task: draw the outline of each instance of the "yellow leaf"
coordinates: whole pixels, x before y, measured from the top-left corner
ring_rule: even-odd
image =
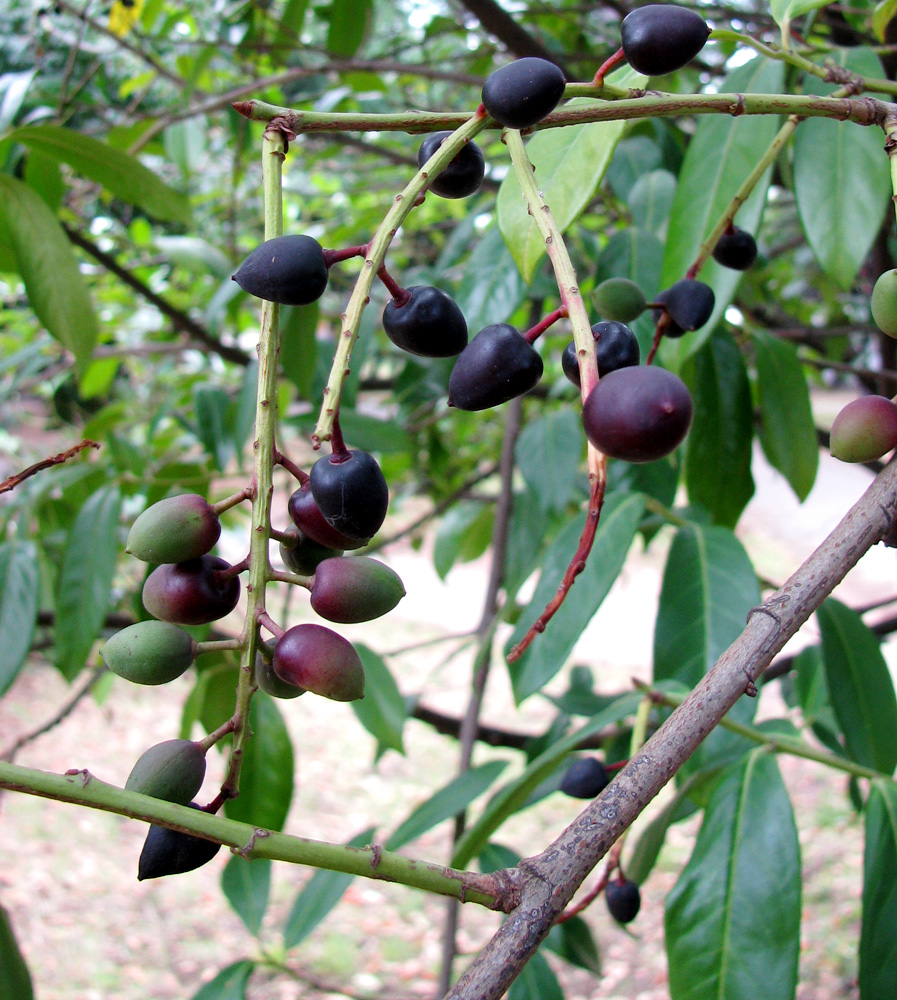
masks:
[[[125,36],[132,28],[140,16],[143,6],[144,0],[116,0],[110,11],[109,20],[109,30],[119,37]]]

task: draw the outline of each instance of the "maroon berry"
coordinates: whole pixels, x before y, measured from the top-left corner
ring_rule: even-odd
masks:
[[[320,615],[331,622],[354,623],[369,621],[386,614],[396,606],[406,593],[400,577],[385,564],[369,557],[359,556],[351,558],[333,558],[322,561],[316,569],[310,595],[312,608]]]
[[[715,303],[715,296],[711,287],[694,279],[683,279],[675,283],[662,293],[667,312],[674,323],[684,331],[694,331],[706,324],[712,315]]]
[[[287,683],[336,701],[351,701],[364,697],[364,674],[361,660],[352,644],[332,630],[316,624],[300,624],[286,631],[274,647],[273,668],[276,675]]]
[[[638,365],[640,358],[640,351],[637,339],[629,327],[618,321],[600,321],[590,328],[595,339],[596,359],[599,376],[603,376],[619,368]],[[575,345],[572,341],[565,349],[562,355],[562,368],[566,376],[578,389],[581,385],[579,368]]]
[[[516,328],[507,324],[493,324],[481,330],[459,356],[450,377],[448,403],[458,409],[476,411],[496,406],[533,389],[543,374],[543,364],[541,356]]]
[[[830,448],[832,456],[842,461],[858,463],[874,461],[881,458],[897,446],[897,406],[888,398],[874,395],[857,398],[846,405],[836,417],[832,425],[830,439]]]
[[[596,757],[590,756],[577,759],[571,763],[564,775],[559,790],[572,797],[587,799],[594,798],[608,785],[610,780],[602,761]]]
[[[221,571],[231,568],[229,563],[219,557],[204,555],[199,558],[176,564],[164,564],[156,568],[145,581],[142,595],[145,608],[154,617],[170,623],[185,625],[198,625],[212,622],[224,617],[236,607],[240,593],[239,577],[235,576],[222,579]]]
[[[758,249],[754,237],[746,231],[734,226],[730,232],[725,232],[720,236],[712,255],[714,259],[721,265],[731,269],[742,271],[749,269],[753,264],[757,256]]]
[[[273,663],[260,653],[256,656],[254,676],[258,688],[273,697],[280,699],[293,699],[305,693],[305,689],[289,683],[283,680],[274,673]]]
[[[149,829],[138,863],[138,880],[143,880],[188,872],[196,869],[211,861],[221,848],[220,844],[189,834],[153,824]],[[194,803],[190,803],[191,808],[200,808]]]
[[[484,157],[478,145],[471,140],[463,147],[437,177],[432,180],[429,190],[441,197],[449,199],[458,199],[470,196],[478,190],[483,182],[485,171]],[[449,131],[440,131],[427,136],[423,141],[418,151],[418,164],[421,168],[436,152],[444,140],[453,134]]]
[[[342,551],[323,546],[311,539],[291,524],[284,534],[295,541],[292,545],[280,543],[280,553],[286,567],[289,571],[304,576],[309,576],[313,574],[316,568],[322,561],[342,556]]]
[[[309,480],[292,494],[288,503],[288,512],[293,522],[303,535],[312,541],[329,549],[340,550],[352,550],[366,545],[369,539],[352,538],[338,530],[328,523],[315,500],[311,490],[311,485]]]

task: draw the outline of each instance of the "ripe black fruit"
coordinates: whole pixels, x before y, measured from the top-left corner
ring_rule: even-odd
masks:
[[[577,759],[570,765],[565,773],[560,786],[560,790],[571,797],[586,799],[595,798],[609,783],[609,777],[601,760],[591,756]]]
[[[757,245],[753,236],[742,228],[734,227],[731,232],[724,232],[720,237],[713,251],[712,256],[719,264],[728,268],[741,271],[746,270],[752,266],[757,256]]]
[[[664,369],[640,366],[620,369],[600,379],[584,404],[582,418],[587,437],[599,450],[612,457],[635,463],[654,461],[672,452],[685,437],[692,419],[692,401],[688,389],[679,377]]]
[[[327,523],[341,533],[357,539],[370,539],[382,525],[388,506],[388,486],[378,463],[369,453],[360,450],[323,457],[316,462],[310,471],[310,486],[312,494]]]
[[[694,10],[667,4],[652,4],[632,10],[623,20],[621,26],[621,44],[627,60],[634,69],[647,76],[656,76],[671,73],[685,65],[700,52],[709,37],[710,28]]]
[[[683,336],[686,332],[686,330],[673,321],[669,316],[663,329],[664,335],[669,338],[678,338]],[[659,308],[652,309],[652,319],[657,325],[666,314],[665,309]],[[656,303],[665,305],[669,295],[669,288],[660,292],[654,297]]]
[[[221,845],[180,831],[173,830],[153,824],[149,829],[138,863],[138,881],[188,872],[207,864],[218,852]],[[189,803],[192,808],[200,808],[194,803]]]
[[[657,297],[657,301],[663,301],[667,311],[674,324],[683,331],[693,331],[698,329],[710,319],[715,305],[715,296],[711,287],[694,279],[683,279],[676,282]],[[673,335],[667,330],[667,336]]]
[[[246,292],[263,299],[286,305],[304,305],[316,301],[327,288],[328,270],[323,249],[315,239],[306,235],[289,235],[274,238],[263,243],[250,253],[233,276],[233,280]]]
[[[524,57],[495,71],[486,79],[482,91],[482,102],[490,116],[503,126],[515,129],[522,129],[534,125],[550,113],[561,99],[565,86],[564,74],[557,65],[547,60],[535,57]]]
[[[596,358],[599,375],[602,377],[620,368],[638,365],[640,358],[640,351],[637,339],[629,327],[617,321],[602,321],[594,324],[591,328],[595,340]],[[572,341],[565,349],[562,355],[562,367],[565,375],[578,389],[581,384],[580,375],[575,345]]]
[[[625,924],[631,922],[638,914],[640,907],[640,892],[638,884],[626,879],[620,879],[608,883],[605,889],[605,898],[608,909],[611,915],[618,923]]]
[[[480,331],[463,351],[456,362],[450,377],[448,403],[458,409],[475,411],[493,407],[531,390],[537,384],[543,373],[543,362],[541,356],[516,328],[507,324],[493,324]]]
[[[233,610],[239,600],[240,584],[237,575],[222,580],[220,572],[231,567],[224,559],[205,554],[199,558],[176,564],[165,564],[156,568],[146,580],[142,594],[144,606],[150,614],[163,621],[184,625],[196,625],[210,623],[223,617]]]
[[[432,286],[414,286],[407,290],[411,297],[403,304],[397,306],[395,300],[388,302],[383,313],[383,326],[390,340],[403,350],[419,356],[439,358],[455,356],[465,348],[468,342],[468,330],[465,318],[454,300],[444,292]]]
[[[308,481],[292,494],[288,503],[288,513],[300,532],[310,540],[329,549],[340,550],[355,549],[365,545],[369,539],[352,538],[337,530],[327,522],[312,494],[310,481]]]
[[[333,700],[350,701],[362,698],[364,693],[364,672],[360,658],[352,644],[332,630],[316,624],[300,624],[286,631],[274,647],[273,670],[280,679],[287,683]]]
[[[436,178],[431,182],[429,190],[438,196],[449,199],[457,199],[467,197],[475,193],[480,187],[484,178],[485,170],[484,157],[478,145],[471,140],[457,154]],[[418,163],[421,168],[436,152],[444,140],[453,133],[449,131],[440,131],[426,137],[418,149]]]

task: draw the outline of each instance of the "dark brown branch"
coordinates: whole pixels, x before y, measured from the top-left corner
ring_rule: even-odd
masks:
[[[461,6],[475,16],[484,30],[496,38],[516,57],[535,56],[549,61],[559,66],[569,78],[564,65],[556,53],[551,52],[536,38],[519,24],[515,18],[507,12],[494,0],[461,0]]]
[[[76,445],[59,454],[46,458],[7,478],[0,483],[0,494],[13,490],[25,480],[43,470],[62,463],[87,448],[98,449],[102,446],[98,443],[88,439],[84,439]]]

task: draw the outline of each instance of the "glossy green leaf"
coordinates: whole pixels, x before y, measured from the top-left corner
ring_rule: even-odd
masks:
[[[365,698],[350,703],[357,717],[366,730],[377,739],[379,748],[392,748],[404,754],[403,729],[408,714],[406,703],[385,661],[367,646],[357,643],[356,647],[365,671]]]
[[[232,964],[222,970],[208,983],[202,987],[192,996],[191,1000],[246,1000],[246,989],[250,978],[255,968],[255,963],[249,960],[243,960]]]
[[[55,638],[56,646],[56,666],[67,679],[72,679],[84,666],[93,644],[99,635],[112,597],[111,591],[119,544],[118,533],[121,509],[121,498],[117,486],[105,486],[91,495],[79,512],[68,537],[57,589]]]
[[[284,374],[296,387],[302,399],[311,400],[314,388],[314,378],[317,361],[317,342],[315,336],[319,318],[319,303],[313,303],[306,306],[294,307],[282,310],[281,323],[282,341],[279,359]]]
[[[437,528],[433,552],[434,567],[441,579],[445,579],[456,561],[470,561],[479,557],[486,551],[491,540],[494,520],[494,505],[473,501],[461,501],[449,509],[441,519]]]
[[[33,1000],[34,994],[29,970],[18,946],[7,910],[0,906],[0,984],[4,1000]]]
[[[508,548],[505,565],[505,574],[504,585],[509,598],[513,597],[533,570],[545,536],[545,519],[539,499],[531,489],[525,489],[514,494],[509,529]]]
[[[597,975],[603,974],[598,948],[588,924],[581,917],[573,917],[559,924],[555,924],[543,942],[544,946],[568,962]]]
[[[288,814],[293,793],[294,760],[292,744],[281,713],[273,698],[257,691],[251,704],[249,726],[254,736],[246,743],[240,781],[240,794],[238,798],[227,800],[224,808],[228,818],[276,831],[281,830]]]
[[[707,115],[700,117],[694,135],[687,148],[670,214],[661,281],[663,288],[684,277],[706,236],[713,228],[756,163],[758,152],[769,147],[779,126],[775,116],[746,116]],[[697,332],[664,344],[663,357],[675,369],[710,336],[732,298],[743,274],[717,265],[711,258],[696,276],[713,287],[716,298],[714,311],[708,323]],[[782,63],[755,57],[729,74],[719,85],[720,91],[774,93],[782,88],[784,69]],[[770,175],[768,171],[738,211],[736,221],[741,228],[755,233],[761,217]]]
[[[479,237],[466,265],[456,300],[467,322],[471,338],[487,325],[506,322],[524,298],[526,287],[497,226],[493,225]]]
[[[284,926],[284,948],[290,950],[303,941],[337,904],[354,878],[351,874],[320,869],[316,872],[297,895]],[[365,848],[370,842],[376,830],[372,827],[365,830],[349,841],[347,846]]]
[[[873,12],[872,21],[872,26],[876,36],[880,42],[884,42],[887,28],[897,12],[897,0],[881,0],[876,5]]]
[[[333,0],[328,11],[329,28],[327,38],[327,51],[341,58],[348,59],[355,55],[364,40],[373,15],[373,0],[355,0],[351,3],[347,3],[343,0]]]
[[[48,332],[74,355],[79,368],[83,368],[89,359],[98,335],[98,324],[91,300],[70,244],[58,221],[41,196],[13,177],[0,174],[0,230],[11,247],[18,271],[23,280],[31,307]]]
[[[66,163],[83,176],[103,186],[114,196],[129,204],[138,206],[148,214],[158,219],[180,222],[189,225],[192,219],[189,200],[186,195],[170,187],[137,159],[93,137],[66,127],[49,124],[25,126],[10,133],[10,139]]]
[[[32,541],[13,540],[0,545],[0,696],[10,687],[24,664],[29,650],[37,618],[40,586],[37,548]]]
[[[816,646],[806,648],[796,655],[792,674],[794,688],[805,724],[810,726],[818,739],[833,752],[843,756],[846,752],[838,738],[841,730],[832,705],[821,648]]]
[[[849,290],[879,231],[885,212],[889,209],[891,188],[888,160],[882,153],[882,139],[874,130],[860,125],[810,117],[799,125],[794,136],[793,172],[795,197],[801,222],[809,244],[821,269],[845,290]],[[882,77],[883,71],[876,55],[867,48],[837,50],[827,54],[826,60],[863,76]],[[804,82],[804,92],[811,94],[830,94],[834,86],[808,74]]]
[[[690,500],[707,510],[715,523],[733,528],[754,492],[754,483],[751,471],[753,428],[753,409],[747,370],[739,350],[730,334],[718,332],[694,356],[683,373],[691,391],[694,405],[694,419],[686,440],[686,483]]]
[[[662,239],[665,235],[671,207],[676,187],[676,177],[667,170],[656,170],[642,175],[633,186],[629,195],[629,206],[634,225],[641,229],[652,233]]]
[[[700,786],[712,779],[714,773],[700,772],[691,775],[676,789],[675,793],[663,807],[640,832],[625,866],[627,877],[641,885],[648,878],[656,863],[671,825],[693,814],[697,807],[690,801],[689,796]]]
[[[644,513],[645,499],[641,494],[613,494],[605,502],[592,548],[584,570],[577,578],[570,593],[545,630],[516,662],[508,665],[514,696],[517,703],[539,690],[561,669],[579,638],[618,576]],[[564,528],[549,548],[542,561],[542,570],[532,600],[522,615],[508,644],[508,648],[520,641],[554,595],[576,551],[583,528],[584,516],[580,511]]]
[[[832,707],[840,725],[847,751],[851,758],[864,765],[891,775],[897,763],[897,699],[889,670],[881,651],[879,640],[854,611],[830,597],[816,612],[822,641],[822,654]]]
[[[756,332],[753,339],[757,376],[757,386],[760,411],[760,443],[769,462],[784,475],[799,500],[803,501],[809,493],[815,480],[818,464],[818,446],[806,380],[794,346],[766,333]]]
[[[479,871],[485,874],[509,868],[515,867],[521,859],[521,855],[501,844],[494,842],[488,842],[477,856],[477,860]]]
[[[459,814],[492,785],[507,765],[508,761],[496,760],[471,769],[460,774],[415,809],[387,840],[385,846],[389,850],[396,850],[425,833],[438,824]]]
[[[222,889],[231,906],[252,934],[258,938],[269,899],[272,862],[263,858],[249,860],[237,854],[233,854],[220,874]]]
[[[800,848],[791,804],[774,756],[756,749],[742,764],[732,767],[711,795],[691,858],[666,900],[665,927],[671,1000],[757,1000],[759,982],[764,1000],[794,1000],[800,947],[801,890]]]
[[[865,845],[863,871],[862,920],[859,950],[859,978],[860,1000],[892,1000],[897,979],[897,937],[894,932],[897,925],[897,787],[890,781],[874,781],[871,786],[865,808]]]
[[[831,0],[771,0],[770,11],[777,24],[784,27],[794,19],[813,10],[826,6]]]
[[[562,513],[583,484],[580,463],[582,447],[581,422],[577,412],[571,408],[552,412],[526,424],[515,446],[515,461],[528,486],[539,499],[541,507],[547,514]],[[551,469],[551,475],[546,475],[546,469]]]
[[[556,977],[545,958],[539,952],[535,952],[510,987],[506,995],[509,1000],[564,1000],[564,993]]]
[[[617,144],[612,161],[605,174],[606,182],[615,196],[623,202],[627,202],[632,189],[640,177],[662,166],[663,156],[662,150],[654,140],[646,135],[636,134],[623,139]]]
[[[625,128],[625,121],[613,121],[578,125],[562,129],[547,129],[536,133],[527,143],[527,153],[534,167],[537,185],[562,233],[579,216],[591,200]],[[515,172],[509,171],[501,185],[497,201],[498,223],[503,237],[526,283],[531,282],[536,266],[545,253],[545,243],[528,211]],[[609,77],[609,82],[622,87],[638,87],[647,79],[628,68]],[[565,104],[566,109],[591,106],[597,102],[587,99],[576,99]]]
[[[26,159],[24,177],[28,186],[40,194],[52,212],[57,213],[62,203],[66,188],[59,162],[52,158],[32,150]]]

